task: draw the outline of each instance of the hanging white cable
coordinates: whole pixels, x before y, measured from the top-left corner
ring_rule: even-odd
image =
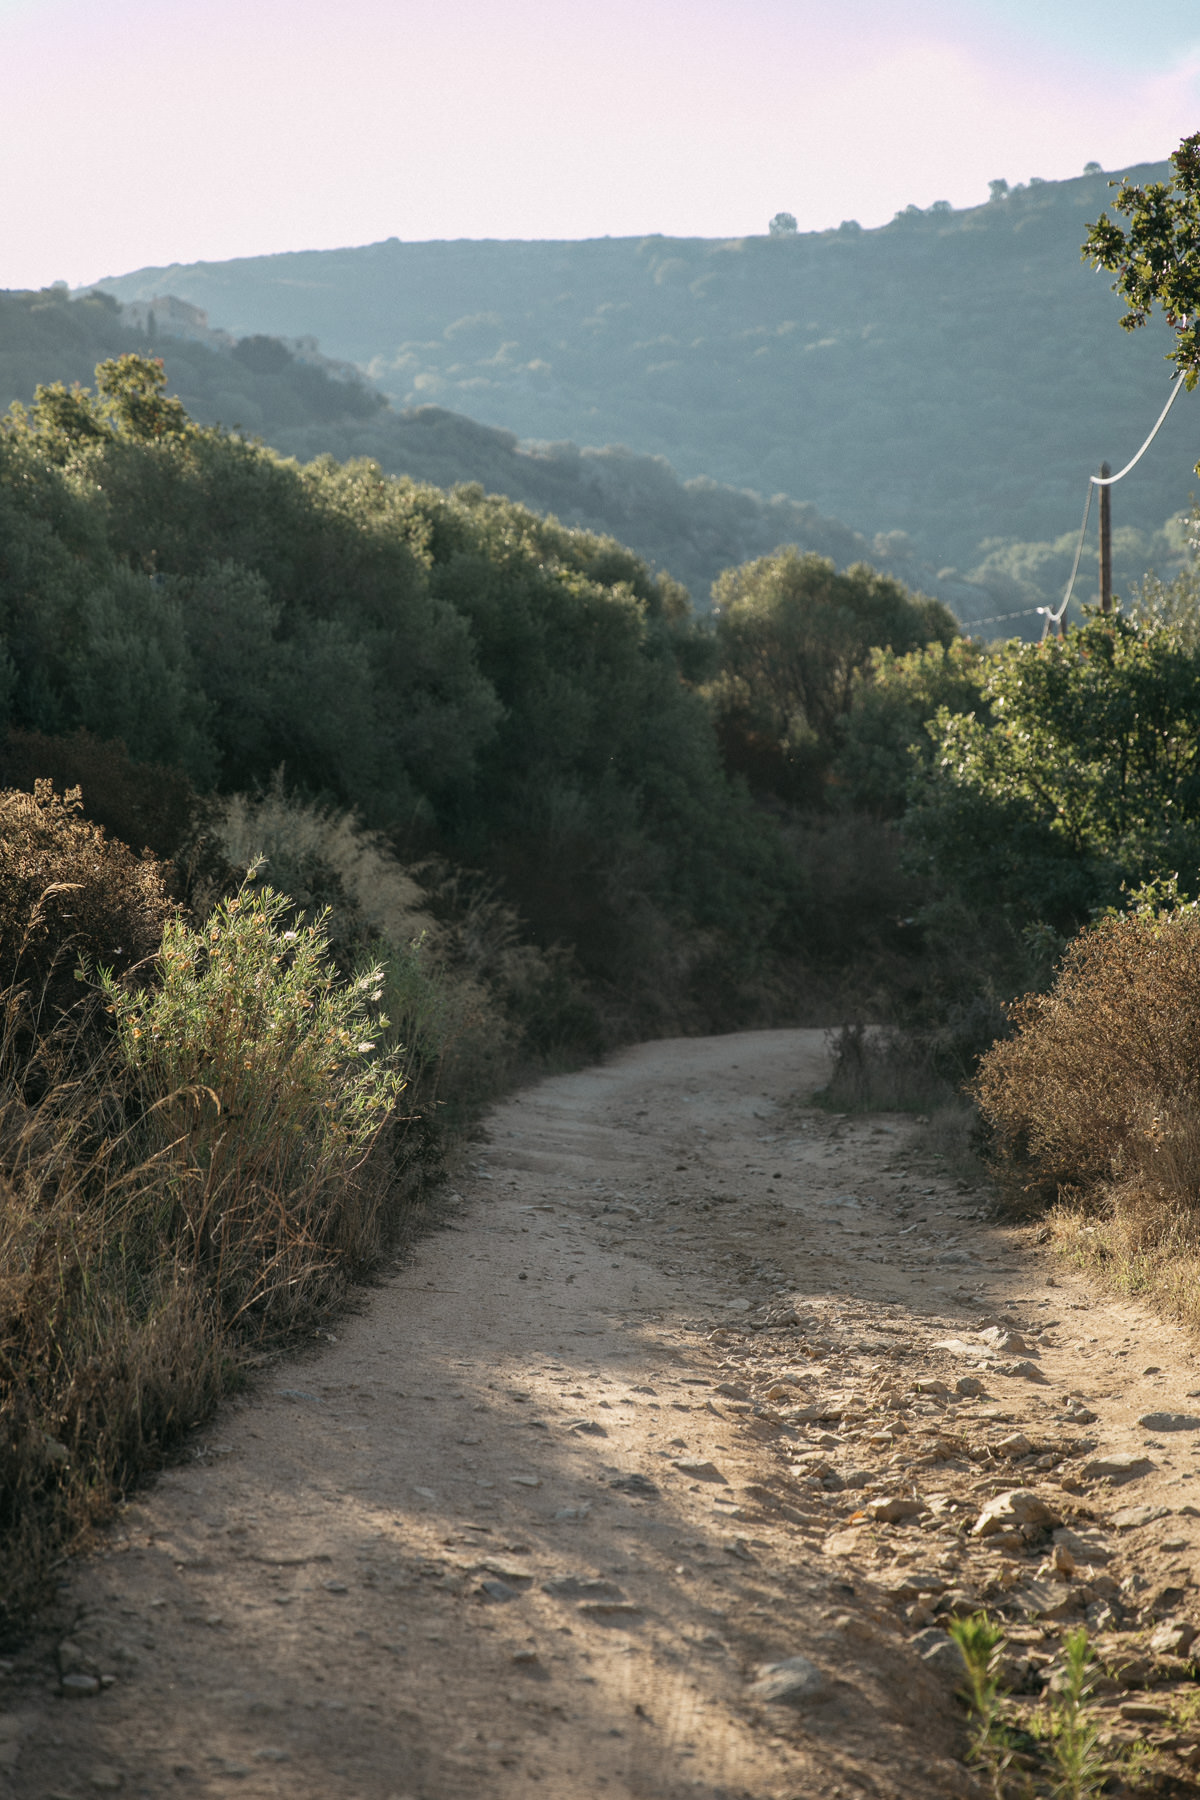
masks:
[[[1184,384],[1185,374],[1181,371],[1174,381],[1168,400],[1151,432],[1132,460],[1118,473],[1109,477],[1090,476],[1090,484],[1098,487],[1110,486],[1119,481],[1134,468],[1151,444],[1165,420]]]
[[[1085,539],[1092,496],[1092,477],[1087,488],[1084,511],[1072,570],[1063,600],[1057,611],[1047,606],[1038,607],[1037,611],[1045,616],[1046,622],[1043,632],[1043,639],[1051,624],[1060,625],[1070,601],[1078,571]]]

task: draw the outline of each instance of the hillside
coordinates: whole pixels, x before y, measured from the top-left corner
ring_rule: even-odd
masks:
[[[195,420],[240,427],[305,462],[328,452],[340,460],[370,456],[386,471],[445,487],[474,482],[574,526],[614,536],[686,585],[701,610],[720,571],[790,542],[831,558],[840,566],[865,558],[914,585],[932,588],[967,617],[996,610],[988,591],[936,580],[936,567],[919,558],[902,534],[869,538],[806,504],[780,496],[770,501],[701,476],[684,483],[663,457],[639,455],[619,447],[581,449],[572,444],[524,448],[514,434],[430,404],[398,411],[370,383],[348,378],[346,367],[322,356],[313,343],[289,344],[259,335],[239,341],[220,329],[180,318],[150,327],[145,308],[119,307],[104,293],[72,300],[64,289],[0,293],[0,408],[15,399],[28,404],[38,383],[91,381],[96,362],[132,350],[163,357],[168,381]]]
[[[985,539],[1052,542],[1076,525],[1086,471],[1131,453],[1152,421],[1166,386],[1162,339],[1150,329],[1131,338],[1115,329],[1120,307],[1105,278],[1080,264],[1084,228],[1111,199],[1105,174],[1033,184],[972,209],[910,209],[879,230],[841,229],[782,238],[400,243],[141,270],[100,284],[125,301],[172,292],[196,303],[237,333],[315,334],[329,353],[360,364],[401,407],[433,402],[532,440],[622,444],[667,458],[684,478],[701,475],[768,495],[786,492],[868,533],[906,531],[923,554],[967,573],[983,560]],[[1185,401],[1117,500],[1115,523],[1151,532],[1188,503],[1197,451],[1194,401]],[[1152,179],[1166,166],[1144,165],[1130,173]]]

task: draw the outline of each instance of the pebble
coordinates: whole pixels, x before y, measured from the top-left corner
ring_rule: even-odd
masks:
[[[1030,1454],[1033,1448],[1029,1440],[1020,1432],[1015,1432],[991,1445],[992,1450],[1012,1460],[1022,1458]]]
[[[1111,1559],[1112,1547],[1107,1541],[1095,1534],[1080,1532],[1068,1527],[1060,1527],[1054,1531],[1052,1540],[1055,1547],[1064,1549],[1079,1563],[1095,1565],[1107,1563]]]
[[[1135,1701],[1123,1703],[1119,1708],[1122,1718],[1132,1721],[1150,1723],[1164,1721],[1170,1716],[1167,1708],[1148,1702]]]
[[[1185,1413],[1153,1412],[1140,1416],[1137,1423],[1146,1430],[1159,1432],[1200,1430],[1200,1416]]]
[[[542,1584],[542,1591],[556,1598],[600,1600],[620,1600],[625,1597],[621,1588],[611,1581],[595,1578],[576,1576],[567,1576],[554,1579]]]
[[[672,1459],[674,1466],[682,1472],[702,1480],[715,1481],[728,1486],[726,1478],[709,1459],[683,1457]]]
[[[541,1478],[534,1475],[526,1474],[519,1474],[509,1478],[511,1484],[521,1485],[531,1488],[537,1488],[541,1486]]]
[[[514,1600],[520,1597],[520,1590],[501,1580],[495,1579],[487,1579],[480,1583],[479,1591],[491,1599],[498,1602],[505,1602]]]
[[[767,1703],[798,1704],[820,1698],[826,1690],[827,1684],[822,1672],[806,1657],[798,1655],[778,1663],[760,1665],[756,1672],[756,1678],[748,1689],[749,1696]]]
[[[955,1390],[961,1397],[975,1397],[984,1393],[984,1385],[978,1378],[971,1376],[962,1376],[955,1382]]]
[[[1120,1509],[1111,1516],[1110,1522],[1117,1530],[1135,1529],[1154,1522],[1169,1515],[1170,1509],[1166,1507],[1144,1504]]]
[[[965,1672],[965,1666],[960,1648],[947,1632],[937,1628],[927,1628],[908,1640],[923,1661],[939,1672],[957,1678]]]
[[[73,1673],[62,1677],[61,1690],[65,1697],[76,1698],[88,1697],[100,1692],[101,1684],[97,1677],[82,1673]]]
[[[1031,1380],[1044,1381],[1045,1377],[1036,1363],[1027,1359],[1021,1359],[1000,1366],[1000,1373],[1011,1378],[1022,1378]]]
[[[638,1604],[622,1600],[586,1600],[578,1603],[578,1612],[584,1616],[599,1617],[639,1615],[642,1609]]]
[[[996,1495],[985,1505],[971,1531],[974,1537],[986,1537],[1024,1527],[1039,1528],[1056,1522],[1049,1506],[1034,1492],[1028,1489],[1014,1489]]]
[[[121,1775],[117,1770],[109,1768],[99,1768],[92,1771],[89,1777],[89,1784],[94,1790],[104,1792],[118,1792],[123,1784]]]
[[[1105,1479],[1116,1481],[1131,1479],[1148,1473],[1154,1466],[1152,1460],[1143,1454],[1132,1452],[1112,1452],[1100,1456],[1087,1463],[1082,1472],[1085,1479]]]
[[[1004,1353],[1027,1352],[1032,1348],[1019,1333],[1000,1327],[989,1327],[980,1332],[981,1338],[988,1342],[995,1351]]]
[[[660,1491],[653,1481],[638,1472],[627,1475],[615,1477],[610,1480],[608,1485],[615,1490],[650,1499],[660,1498]]]
[[[1197,1634],[1196,1627],[1185,1619],[1172,1619],[1161,1624],[1150,1637],[1149,1648],[1157,1655],[1185,1656]]]
[[[332,1579],[326,1581],[322,1584],[325,1590],[331,1593],[338,1594],[346,1594],[349,1590],[347,1584],[338,1580]]]
[[[927,1510],[924,1501],[915,1498],[902,1496],[891,1496],[869,1501],[863,1509],[867,1517],[874,1522],[894,1523],[917,1516]]]

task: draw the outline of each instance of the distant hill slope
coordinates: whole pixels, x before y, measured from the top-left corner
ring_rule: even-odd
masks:
[[[984,539],[1055,540],[1078,519],[1086,471],[1131,454],[1152,421],[1167,385],[1162,332],[1120,333],[1108,279],[1080,264],[1084,228],[1112,199],[1105,175],[1033,184],[971,210],[910,209],[884,228],[720,241],[658,237],[567,242],[400,242],[136,271],[101,284],[126,301],[169,291],[197,303],[238,333],[315,334],[329,353],[356,361],[402,406],[434,402],[531,439],[623,444],[666,457],[683,476],[704,475],[764,494],[789,493],[868,532],[907,531],[925,554],[970,571],[981,561]],[[1116,501],[1116,523],[1150,530],[1187,504],[1200,445],[1200,402],[1188,396]],[[1141,180],[1164,174],[1157,163],[1130,171]]]
[[[107,294],[71,300],[64,289],[0,293],[0,407],[15,399],[29,401],[39,381],[91,382],[96,362],[132,349],[163,356],[170,386],[198,421],[238,427],[305,461],[329,452],[339,459],[372,456],[385,470],[447,487],[473,481],[576,526],[614,536],[687,585],[698,607],[706,607],[712,583],[721,570],[791,542],[832,558],[840,566],[867,558],[915,586],[936,585],[934,568],[922,564],[902,535],[871,540],[808,505],[784,498],[768,501],[700,477],[685,484],[662,458],[635,455],[623,449],[581,450],[570,444],[532,450],[521,447],[514,435],[431,405],[398,413],[373,387],[343,378],[345,373],[306,344],[303,362],[282,343],[262,336],[239,341],[219,330],[196,326],[205,336],[182,339],[130,324]],[[942,596],[974,616],[991,604],[987,590],[941,583]]]

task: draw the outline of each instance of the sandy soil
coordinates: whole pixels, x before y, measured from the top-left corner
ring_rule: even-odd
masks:
[[[1200,1374],[1181,1336],[1051,1264],[1022,1231],[987,1223],[978,1195],[930,1161],[907,1121],[833,1118],[804,1104],[824,1074],[820,1032],[778,1031],[643,1045],[594,1070],[546,1081],[500,1105],[439,1229],[314,1353],[276,1366],[121,1518],[94,1557],[68,1571],[51,1636],[14,1660],[0,1683],[0,1790],[33,1800],[108,1792],[279,1800],[633,1800],[798,1800],[826,1796],[932,1800],[973,1794],[943,1623],[980,1600],[1010,1619],[1015,1679],[1033,1692],[1047,1679],[1064,1627],[1083,1617],[1133,1670],[1105,1683],[1116,1738],[1154,1735],[1187,1793],[1188,1733],[1121,1711],[1147,1684],[1178,1700],[1200,1556],[1200,1430],[1147,1431],[1139,1414],[1188,1411]],[[1048,1516],[977,1540],[972,1526],[991,1495],[1034,1489]],[[1143,1458],[1108,1475],[1094,1465],[1111,1451]],[[797,1657],[799,1667],[760,1685],[763,1669]]]

